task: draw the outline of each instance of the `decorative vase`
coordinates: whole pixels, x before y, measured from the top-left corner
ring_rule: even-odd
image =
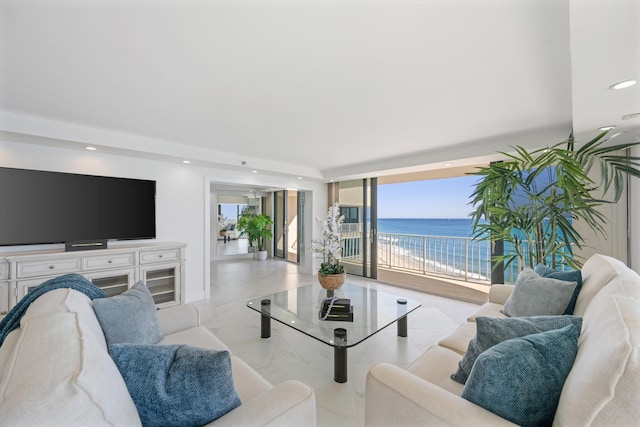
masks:
[[[318,273],[318,279],[320,284],[324,289],[329,290],[335,290],[340,288],[344,284],[346,276],[346,272],[339,274],[332,274],[323,276],[319,271]]]

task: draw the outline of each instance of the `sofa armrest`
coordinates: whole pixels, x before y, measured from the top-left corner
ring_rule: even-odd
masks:
[[[241,426],[245,427],[256,426],[316,426],[316,415],[315,396],[312,388],[302,382],[291,380],[282,383],[248,401],[243,403],[235,409],[207,425],[209,427],[232,426]]]
[[[383,426],[406,426],[410,425],[449,426],[514,426],[516,425],[466,400],[396,366],[386,363],[380,363],[369,370],[366,381],[365,402],[365,423],[368,427]]]
[[[198,326],[200,325],[200,315],[196,307],[191,304],[182,304],[161,309],[157,311],[158,316],[161,328],[166,336],[167,335],[183,330]]]
[[[514,285],[494,284],[490,286],[489,297],[489,302],[504,305],[514,288]]]

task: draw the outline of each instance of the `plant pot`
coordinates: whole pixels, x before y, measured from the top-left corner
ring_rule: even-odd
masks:
[[[329,290],[335,290],[340,288],[344,284],[346,276],[346,272],[339,274],[332,274],[323,276],[319,271],[318,273],[318,279],[320,284],[324,289]]]
[[[260,261],[263,261],[267,259],[267,251],[265,250],[263,251],[257,251],[256,254],[256,259]]]

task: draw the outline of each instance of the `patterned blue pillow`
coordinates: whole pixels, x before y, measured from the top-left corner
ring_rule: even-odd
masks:
[[[582,286],[582,277],[581,270],[561,271],[557,271],[550,268],[543,264],[538,264],[534,270],[535,272],[543,277],[556,279],[571,282],[576,282],[576,286],[569,304],[565,310],[564,314],[570,315],[574,312],[577,299]]]
[[[518,425],[525,426],[551,425],[553,421],[563,386],[572,367],[577,353],[578,331],[574,324],[563,328],[504,341],[481,354],[476,361],[462,393],[462,397]]]
[[[200,426],[210,422],[239,406],[241,402],[234,388],[229,353],[225,351],[216,351],[181,345],[115,344],[108,347],[111,355],[122,375],[144,427],[185,426]]]
[[[573,316],[537,316],[533,317],[522,317],[502,318],[480,317],[476,318],[476,335],[469,343],[468,349],[459,363],[457,371],[451,375],[452,379],[460,383],[465,384],[476,360],[480,354],[497,344],[506,340],[556,329],[560,329],[572,324],[576,326],[577,330],[581,332],[582,318]]]
[[[154,344],[163,339],[164,335],[160,325],[155,304],[153,298],[144,282],[138,281],[133,287],[119,295],[93,300],[93,308],[105,336],[108,345],[112,344],[121,343]]]

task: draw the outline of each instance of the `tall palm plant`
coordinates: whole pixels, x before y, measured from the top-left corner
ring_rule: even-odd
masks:
[[[574,226],[574,220],[581,220],[593,231],[603,235],[606,218],[597,208],[603,204],[617,202],[623,193],[625,175],[640,177],[640,157],[629,156],[628,149],[640,143],[609,145],[606,130],[577,150],[573,134],[567,140],[550,147],[529,152],[521,147],[515,147],[515,154],[503,153],[507,160],[481,168],[472,174],[480,177],[471,196],[471,203],[476,209],[471,213],[475,239],[495,241],[502,240],[510,244],[514,252],[495,257],[494,261],[509,264],[518,259],[532,267],[539,263],[551,264],[564,263],[577,268],[580,264],[574,255],[574,248],[582,248],[584,239]],[[601,178],[596,182],[589,173],[594,166],[599,166]]]

